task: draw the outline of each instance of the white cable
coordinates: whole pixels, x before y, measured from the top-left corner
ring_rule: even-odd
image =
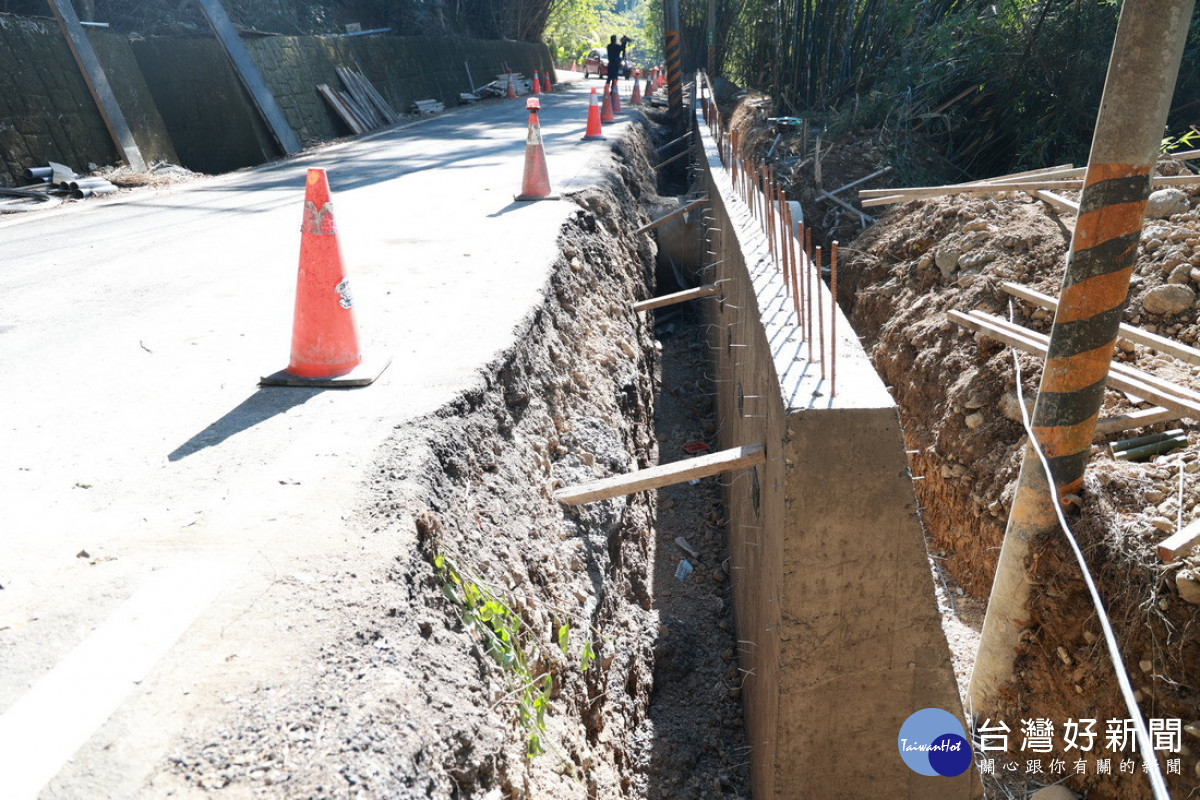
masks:
[[[1136,737],[1143,761],[1147,768],[1149,781],[1155,800],[1170,800],[1170,796],[1150,739],[1149,733],[1133,694],[1133,690],[1113,631],[1106,611],[1081,550],[1066,520],[1056,493],[1049,463],[1033,433],[1024,400],[1022,385],[1022,376],[1016,349],[1012,348],[1016,379],[1016,389],[1022,417],[1022,423],[1032,447],[1044,471],[1057,519],[1076,558],[1097,613],[1115,673],[1130,719],[1134,721]],[[1013,303],[1009,300],[1010,322],[1013,318]]]

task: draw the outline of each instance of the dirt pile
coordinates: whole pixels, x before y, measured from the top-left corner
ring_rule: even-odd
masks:
[[[658,456],[652,423],[656,353],[649,326],[630,306],[645,297],[653,280],[653,248],[645,238],[631,240],[625,233],[639,225],[636,197],[650,190],[647,135],[639,131],[618,146],[609,184],[573,198],[580,207],[561,234],[561,253],[539,309],[524,321],[516,347],[484,374],[480,388],[422,424],[397,432],[381,460],[373,487],[375,502],[361,521],[373,535],[394,541],[395,560],[357,591],[330,580],[312,591],[314,614],[332,626],[307,668],[269,682],[252,696],[229,698],[229,713],[180,749],[172,768],[189,785],[239,796],[348,798],[505,797],[606,798],[642,796],[652,740],[647,720],[657,623],[650,609],[653,501],[646,494],[566,510],[552,498],[553,488],[650,465]]]
[[[907,204],[892,211],[843,250],[840,297],[875,364],[899,404],[925,523],[940,564],[973,596],[987,598],[1024,443],[1012,353],[986,334],[972,334],[947,317],[947,311],[980,309],[1007,318],[1010,302],[1000,285],[1008,280],[1057,297],[1075,218],[1059,218],[1042,203],[1018,192],[983,198],[954,197]],[[1186,449],[1142,463],[1115,461],[1098,436],[1086,480],[1082,511],[1071,519],[1105,600],[1147,718],[1179,718],[1185,726],[1200,720],[1200,681],[1194,673],[1200,658],[1195,606],[1181,598],[1175,575],[1184,567],[1159,563],[1152,546],[1200,514],[1200,435],[1191,423],[1175,422],[1150,428],[1184,427],[1190,443]],[[1059,725],[1070,719],[1097,719],[1100,732],[1108,719],[1125,718],[1093,611],[1072,555],[1060,536],[1038,544],[1034,567],[1035,607],[1018,662],[1018,680],[1003,710],[1012,730],[1007,757],[1022,764],[1031,756],[1020,751],[1022,719],[1047,718]],[[1200,190],[1173,193],[1165,208],[1146,223],[1124,322],[1189,343],[1200,339],[1195,291],[1200,280]],[[1085,774],[1068,781],[1092,799],[1149,797],[1140,769],[1130,775],[1116,768],[1122,754],[1091,752]],[[1122,340],[1115,358],[1195,389],[1200,368]],[[1200,743],[1184,732],[1176,773],[1167,778],[1182,798],[1196,783]],[[1048,333],[1052,314],[1015,301],[1011,309],[1017,323]],[[1019,354],[1026,403],[1032,403],[1040,375],[1040,360]],[[1106,394],[1102,419],[1136,408],[1139,399],[1111,391]],[[1112,775],[1099,774],[1096,756],[1113,756]],[[1056,782],[1065,775],[1028,775],[1031,785]],[[1073,771],[1080,754],[1055,752]],[[1166,160],[1160,170],[1171,175],[1185,168]]]

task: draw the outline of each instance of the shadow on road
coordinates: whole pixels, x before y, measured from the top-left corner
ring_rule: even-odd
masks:
[[[292,387],[261,388],[233,409],[182,444],[167,456],[170,462],[175,462],[209,447],[213,447],[246,430],[277,415],[303,404],[325,390],[320,388]]]

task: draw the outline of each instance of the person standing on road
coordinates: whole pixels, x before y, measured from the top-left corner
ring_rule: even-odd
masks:
[[[619,43],[615,34],[610,36],[610,43],[606,46],[608,63],[607,68],[606,83],[614,82],[619,79],[621,71],[621,64],[626,48],[628,41],[628,37],[623,37]]]

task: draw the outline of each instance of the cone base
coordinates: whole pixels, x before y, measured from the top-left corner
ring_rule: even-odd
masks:
[[[580,140],[584,141],[588,141],[607,140],[607,137],[600,135],[586,135]]]
[[[542,195],[528,195],[523,194],[514,196],[514,200],[519,201],[553,200],[560,200],[561,196],[556,194]]]
[[[391,363],[391,357],[364,357],[363,361],[349,372],[339,376],[307,378],[292,374],[285,369],[261,378],[259,382],[259,386],[287,386],[317,388],[348,388],[366,386],[374,382]]]

